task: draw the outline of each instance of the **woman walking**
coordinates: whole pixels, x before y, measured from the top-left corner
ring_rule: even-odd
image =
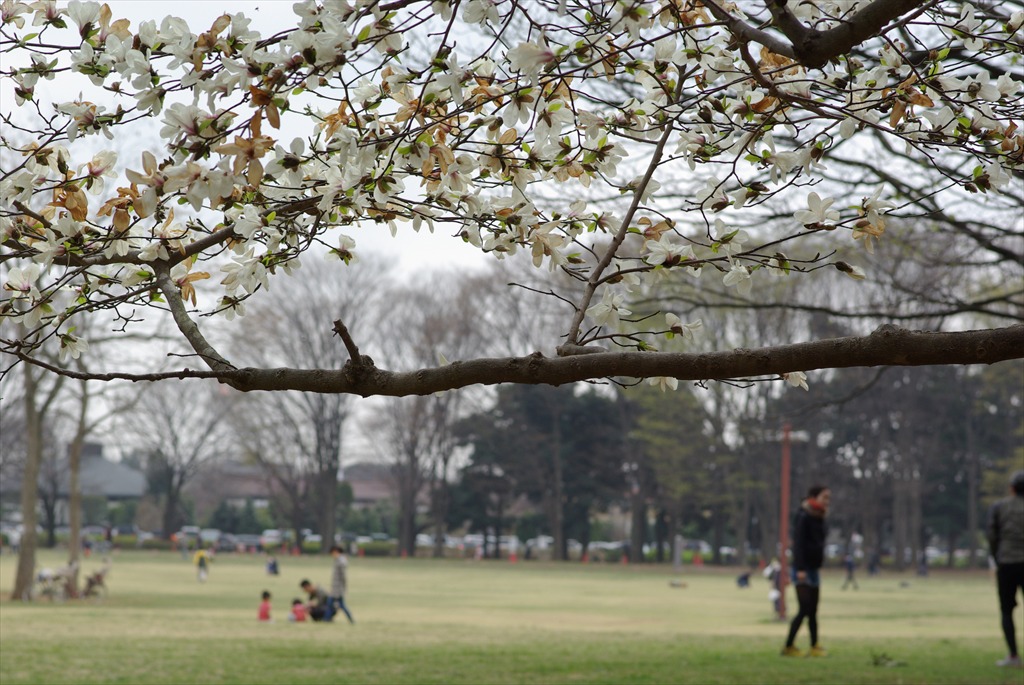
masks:
[[[821,657],[828,655],[826,650],[818,645],[817,611],[820,592],[820,569],[823,564],[827,526],[825,519],[832,494],[826,486],[816,485],[809,489],[807,498],[803,501],[794,521],[792,557],[792,578],[797,595],[799,611],[791,623],[786,643],[781,653],[784,656],[799,656],[803,654],[794,645],[795,637],[806,617],[808,624],[811,648],[806,656]]]

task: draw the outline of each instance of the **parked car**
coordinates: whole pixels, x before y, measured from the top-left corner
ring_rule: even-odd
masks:
[[[215,550],[218,552],[233,552],[238,551],[238,541],[236,537],[229,533],[220,533],[215,543]]]
[[[204,546],[215,545],[222,534],[219,529],[203,529],[199,531],[198,537]]]
[[[282,541],[281,531],[274,529],[265,529],[259,537],[260,545],[265,549],[279,546]]]
[[[690,551],[699,552],[703,555],[712,554],[712,548],[710,544],[703,540],[693,539],[686,539],[683,548]]]
[[[259,550],[262,549],[261,538],[259,535],[251,534],[237,534],[233,536],[237,545],[243,546],[247,549]]]

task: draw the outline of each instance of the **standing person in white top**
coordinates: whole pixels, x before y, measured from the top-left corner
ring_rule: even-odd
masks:
[[[334,545],[331,549],[331,554],[334,559],[331,587],[331,593],[329,599],[329,604],[338,608],[346,615],[350,623],[354,625],[355,621],[345,603],[344,598],[347,591],[347,570],[348,560],[344,550],[340,545]]]

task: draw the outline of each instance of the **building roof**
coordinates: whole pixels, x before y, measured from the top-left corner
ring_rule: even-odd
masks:
[[[85,496],[102,496],[112,499],[125,499],[142,497],[146,490],[146,477],[135,469],[120,463],[110,461],[100,456],[88,456],[81,461],[79,478],[81,494]],[[60,494],[65,497],[69,492],[68,477],[65,473],[61,479]]]
[[[143,473],[125,464],[108,460],[102,456],[102,445],[95,443],[86,443],[83,447],[79,470],[80,493],[84,496],[98,496],[110,499],[123,499],[140,498],[145,494],[147,483]],[[68,459],[64,457],[54,467],[58,472],[57,484],[58,498],[68,499],[70,492],[70,479]],[[21,473],[15,476],[5,477],[0,485],[0,492],[10,495],[20,493],[21,483]]]

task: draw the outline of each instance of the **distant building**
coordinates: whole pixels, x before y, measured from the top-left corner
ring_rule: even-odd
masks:
[[[195,521],[205,521],[221,503],[225,502],[240,509],[244,507],[247,501],[252,501],[254,508],[259,509],[268,507],[275,490],[264,468],[257,464],[247,463],[231,460],[209,462],[201,467],[196,477],[192,478],[185,487],[184,494],[195,503]]]
[[[353,494],[352,508],[357,509],[369,509],[381,502],[396,500],[396,490],[394,482],[387,465],[365,462],[359,462],[344,467],[342,481],[347,483],[351,486]]]
[[[81,497],[103,498],[108,506],[141,498],[146,490],[146,479],[143,473],[123,463],[110,461],[103,457],[103,446],[99,443],[84,443],[79,468],[79,484]],[[45,497],[47,493],[55,494],[55,525],[67,525],[69,518],[70,480],[69,459],[65,457],[56,462],[43,465],[39,478],[40,496]],[[4,512],[16,511],[19,518],[21,478],[20,474],[6,477],[0,483],[0,499],[4,502]]]

